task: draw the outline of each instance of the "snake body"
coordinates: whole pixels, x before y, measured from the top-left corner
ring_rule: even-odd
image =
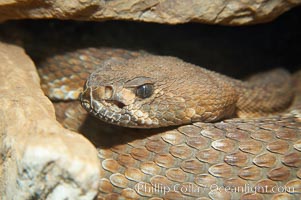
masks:
[[[200,197],[215,199],[263,199],[272,197],[276,199],[286,198],[299,199],[301,184],[301,126],[297,106],[285,111],[291,105],[295,92],[290,74],[284,70],[278,69],[257,75],[244,82],[193,65],[173,57],[151,55],[147,53],[105,48],[99,49],[89,48],[51,57],[39,64],[39,69],[42,79],[42,88],[49,97],[55,100],[74,100],[80,97],[82,106],[90,113],[103,121],[121,126],[139,128],[156,128],[176,125],[181,127],[166,129],[141,130],[133,129],[109,128],[97,131],[102,138],[107,130],[112,144],[99,149],[103,170],[101,174],[100,197],[113,198],[118,196],[133,199],[144,197],[163,197],[169,199],[193,199]],[[73,119],[79,116],[85,116],[85,111],[76,105],[77,111],[70,111],[67,115]],[[148,135],[148,130],[157,134]],[[70,116],[72,112],[78,116]],[[123,134],[116,134],[117,130]],[[217,122],[224,119],[228,120]]]

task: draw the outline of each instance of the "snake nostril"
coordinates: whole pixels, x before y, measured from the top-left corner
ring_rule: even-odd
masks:
[[[125,106],[125,104],[121,102],[114,100],[107,100],[106,102],[110,103],[115,105],[121,109]]]
[[[81,101],[88,100],[90,99],[90,90],[92,89],[88,88],[84,88],[86,89],[82,91],[79,97]]]
[[[88,86],[88,81],[86,80],[83,87],[83,91],[84,91],[88,88],[87,84]]]

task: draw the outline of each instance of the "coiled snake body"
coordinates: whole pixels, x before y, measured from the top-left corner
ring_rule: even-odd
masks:
[[[284,70],[278,69],[251,77],[247,82],[236,80],[182,61],[174,57],[155,56],[142,52],[134,52],[118,49],[99,49],[89,48],[51,57],[39,64],[39,69],[42,79],[42,88],[49,97],[55,100],[76,100],[80,97],[82,106],[93,115],[105,122],[122,126],[136,128],[150,128],[179,126],[166,129],[139,130],[102,125],[102,130],[90,127],[90,132],[97,131],[102,139],[110,141],[103,145],[99,145],[99,155],[102,166],[99,198],[115,198],[120,197],[131,199],[158,197],[169,199],[244,199],[299,199],[301,191],[301,128],[298,98],[293,102],[296,91],[290,74]],[[80,130],[84,125],[74,125],[78,118],[87,119],[83,109],[76,105],[60,120],[65,126]],[[104,138],[104,132],[108,132],[108,138]]]

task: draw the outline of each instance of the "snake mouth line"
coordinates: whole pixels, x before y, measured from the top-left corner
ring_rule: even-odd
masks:
[[[130,123],[131,122],[131,118],[130,114],[126,113],[127,112],[123,109],[125,105],[119,102],[115,101],[104,101],[93,100],[89,101],[85,99],[82,99],[81,102],[82,106],[90,113],[94,116],[105,122],[107,122],[118,125],[122,125],[124,126]]]
[[[140,118],[133,115],[133,112],[129,111],[126,110],[127,106],[123,106],[123,108],[120,108],[120,107],[116,105],[116,101],[107,101],[103,100],[101,101],[97,100],[93,100],[81,99],[81,104],[84,109],[97,118],[104,122],[125,127],[140,128],[153,128],[154,125],[152,121],[153,120]],[[148,127],[151,126],[153,127]]]

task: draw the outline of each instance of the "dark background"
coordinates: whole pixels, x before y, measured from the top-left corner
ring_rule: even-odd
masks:
[[[284,67],[292,71],[296,71],[300,66],[301,48],[301,7],[299,7],[287,12],[271,23],[250,26],[232,27],[213,25],[207,25],[194,23],[178,25],[166,25],[150,23],[118,21],[96,22],[63,21],[55,20],[34,20],[12,21],[1,24],[0,29],[0,40],[24,46],[27,52],[37,63],[42,59],[53,54],[71,51],[77,48],[94,47],[100,47],[105,46],[138,50],[144,50],[155,54],[164,55],[170,55],[179,57],[189,62],[235,77],[243,77],[249,74],[271,68],[280,67]]]

